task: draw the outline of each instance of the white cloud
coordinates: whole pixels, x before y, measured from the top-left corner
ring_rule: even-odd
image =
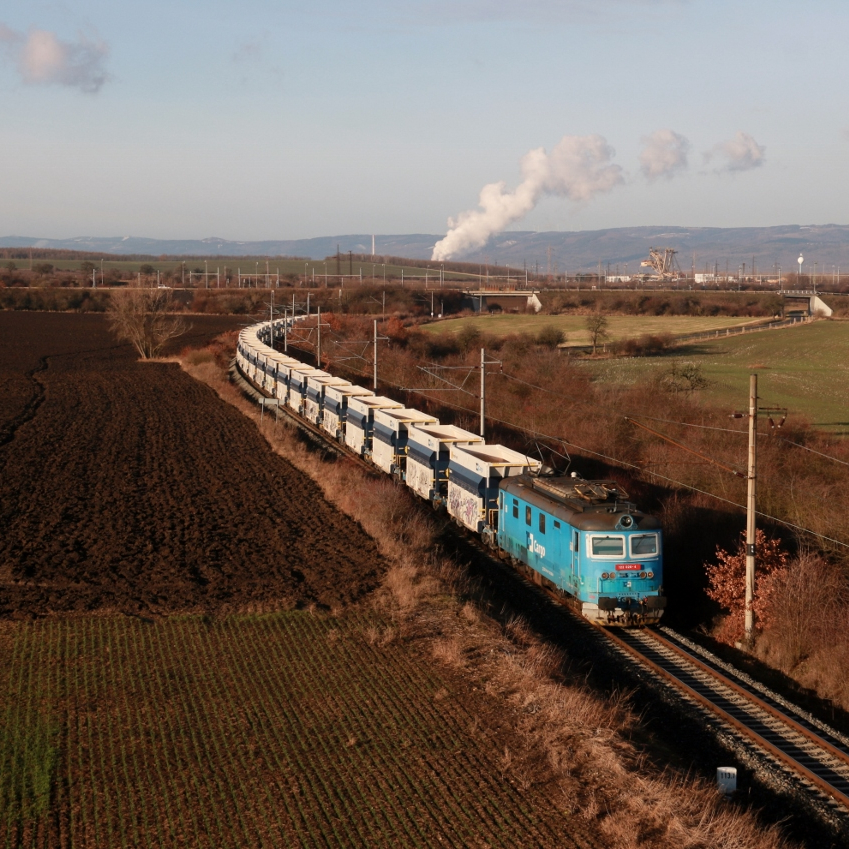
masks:
[[[715,145],[705,156],[706,161],[717,159],[722,161],[719,172],[732,173],[750,170],[762,166],[765,162],[765,146],[758,144],[752,136],[739,130],[733,138]]]
[[[91,40],[80,34],[75,42],[64,41],[51,31],[32,28],[25,34],[13,30],[4,24],[0,24],[0,45],[6,54],[15,64],[23,83],[34,85],[57,84],[75,88],[87,93],[96,93],[110,77],[103,64],[109,53],[108,45],[101,40]]]
[[[648,136],[643,138],[644,148],[640,155],[640,163],[641,171],[648,180],[653,181],[663,177],[669,179],[677,172],[687,168],[690,145],[686,138],[669,129],[660,129]]]

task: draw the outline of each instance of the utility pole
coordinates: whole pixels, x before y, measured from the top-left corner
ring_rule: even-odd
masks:
[[[387,340],[389,337],[378,336],[378,320],[374,319],[373,361],[373,388],[376,393],[378,386],[378,340]]]
[[[321,308],[318,306],[317,313],[317,368],[321,370]]]
[[[759,413],[782,413],[782,418],[777,422],[769,415],[770,433],[782,428],[789,412],[785,407],[757,407],[757,374],[750,374],[750,385],[748,419],[749,419],[747,481],[745,564],[745,606],[744,615],[745,645],[747,649],[751,648],[754,637],[754,617],[753,602],[756,586],[756,494],[757,472],[757,421]],[[721,463],[717,459],[698,452],[638,421],[626,416],[625,420],[698,457],[741,478],[745,476],[739,470]],[[742,419],[747,415],[743,412],[734,412],[729,418]]]
[[[480,403],[480,434],[482,438],[485,437],[485,354],[485,349],[481,348],[481,364],[480,368],[481,376]]]
[[[283,335],[284,345],[284,353],[287,353],[288,349],[288,309],[284,307],[284,323],[283,327],[284,331]],[[293,315],[294,317],[294,310]]]
[[[748,466],[747,475],[747,513],[746,538],[745,608],[745,636],[747,648],[751,647],[754,634],[754,619],[753,602],[755,591],[756,533],[756,473],[757,447],[756,443],[757,433],[757,374],[750,374]]]
[[[480,436],[485,438],[485,382],[486,374],[485,369],[486,365],[490,365],[501,364],[501,361],[486,361],[485,348],[481,348],[481,359],[480,370],[481,374],[480,397]]]

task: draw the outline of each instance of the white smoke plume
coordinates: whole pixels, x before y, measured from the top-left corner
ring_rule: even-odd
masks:
[[[766,148],[759,143],[750,135],[739,130],[732,139],[719,143],[705,155],[706,161],[717,157],[725,161],[719,170],[723,172],[739,172],[753,169],[764,164]]]
[[[640,165],[642,173],[648,180],[652,181],[662,178],[671,179],[675,173],[687,168],[690,144],[686,138],[669,129],[660,129],[648,136],[643,138],[644,147],[640,155]]]
[[[74,43],[60,40],[54,32],[33,28],[24,35],[0,23],[0,45],[15,64],[23,82],[27,84],[58,84],[76,88],[87,93],[96,93],[110,77],[103,66],[110,50],[102,40],[92,41],[80,34]]]
[[[446,260],[461,252],[484,245],[493,234],[501,231],[530,212],[542,197],[549,195],[561,196],[577,202],[586,201],[598,193],[608,191],[624,181],[621,167],[611,163],[615,152],[602,136],[596,135],[584,136],[564,136],[548,154],[544,148],[530,150],[521,160],[522,181],[514,191],[506,191],[504,181],[485,185],[480,192],[479,209],[462,212],[456,219],[448,219],[448,234],[434,246],[432,260]]]

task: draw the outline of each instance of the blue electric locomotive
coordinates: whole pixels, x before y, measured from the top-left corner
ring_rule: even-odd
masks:
[[[497,547],[529,569],[535,582],[571,596],[578,602],[585,617],[600,624],[645,624],[658,622],[667,603],[662,587],[662,536],[658,520],[637,510],[627,499],[627,494],[613,481],[586,481],[579,477],[553,477],[523,475],[505,479],[500,486]]]

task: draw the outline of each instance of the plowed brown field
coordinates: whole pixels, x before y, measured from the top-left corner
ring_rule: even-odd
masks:
[[[254,426],[205,387],[185,375],[176,364],[138,362],[128,346],[115,344],[103,316],[0,312],[0,617],[29,617],[55,612],[103,609],[136,614],[186,610],[271,609],[316,604],[332,608],[356,600],[375,586],[382,568],[375,544],[357,525],[331,508],[312,481],[270,452]],[[197,317],[190,335],[203,340],[239,323],[235,319]]]

